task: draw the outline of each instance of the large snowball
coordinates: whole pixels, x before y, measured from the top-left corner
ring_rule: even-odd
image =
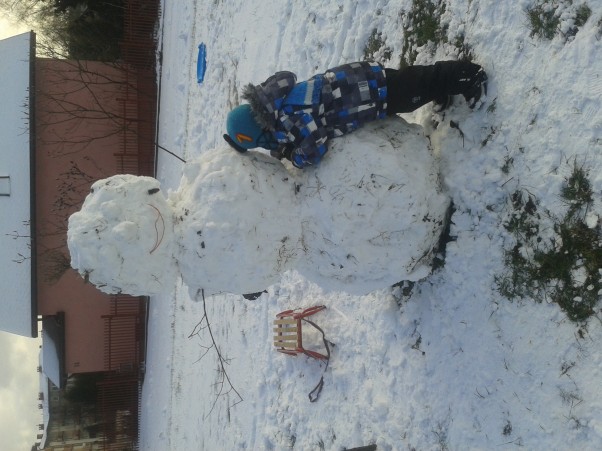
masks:
[[[174,260],[173,212],[160,190],[160,183],[153,178],[128,175],[118,175],[94,183],[80,211],[70,216],[68,230],[68,245],[71,256],[71,264],[81,275],[106,293],[125,293],[135,295],[148,295],[171,289],[178,273],[177,264]]]
[[[329,151],[318,168],[306,172],[298,196],[302,201],[303,241],[306,245],[305,255],[300,265],[301,271],[324,287],[361,294],[405,280],[417,281],[430,273],[434,249],[438,244],[450,202],[449,198],[441,192],[438,161],[434,158],[421,126],[409,124],[400,117],[371,123],[353,133],[331,141]]]
[[[299,198],[295,194],[293,178],[279,161],[257,152],[252,152],[243,156],[229,148],[206,151],[196,162],[187,165],[179,189],[169,197],[175,209],[177,240],[180,245],[177,257],[184,281],[191,287],[203,288],[210,293],[225,291],[237,293],[248,293],[260,291],[277,282],[281,273],[296,266],[300,251],[301,225]]]

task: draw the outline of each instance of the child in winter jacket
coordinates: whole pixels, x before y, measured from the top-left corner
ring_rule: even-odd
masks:
[[[429,66],[411,66],[400,70],[390,69],[373,62],[358,62],[342,65],[317,75],[306,81],[297,83],[295,74],[287,71],[278,72],[259,85],[248,84],[244,89],[242,96],[248,103],[238,106],[229,113],[227,119],[227,133],[223,137],[232,147],[241,152],[258,147],[269,149],[271,154],[278,158],[287,158],[298,168],[317,164],[327,151],[328,140],[351,132],[367,122],[395,114],[411,112],[433,100],[441,110],[448,106],[453,95],[462,94],[472,109],[486,90],[487,77],[481,66],[469,62],[451,61],[441,61]]]

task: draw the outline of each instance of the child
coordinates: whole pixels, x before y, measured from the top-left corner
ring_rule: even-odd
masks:
[[[429,66],[412,66],[399,70],[384,68],[380,64],[372,62],[358,62],[342,65],[317,75],[306,81],[297,83],[295,74],[287,71],[278,72],[259,85],[248,84],[243,90],[242,97],[249,103],[238,106],[229,113],[227,119],[227,133],[223,137],[232,147],[241,152],[258,147],[269,149],[272,156],[288,159],[298,168],[317,164],[328,150],[327,144],[328,140],[351,132],[367,122],[400,113],[410,112],[434,100],[441,111],[450,104],[452,95],[462,94],[472,109],[486,90],[487,75],[481,66],[465,61],[441,61]]]

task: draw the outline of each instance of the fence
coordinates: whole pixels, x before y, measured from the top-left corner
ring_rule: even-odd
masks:
[[[124,36],[120,45],[125,77],[125,88],[121,99],[123,111],[122,117],[124,133],[121,148],[114,154],[118,172],[153,176],[155,172],[155,144],[158,96],[156,66],[157,56],[157,28],[160,11],[160,0],[124,0]],[[138,450],[138,440],[142,377],[144,368],[147,299],[124,296],[113,296],[111,300],[111,313],[103,317],[105,328],[105,378],[98,385],[98,405],[104,427],[104,450]]]
[[[138,449],[138,440],[140,405],[140,384],[137,375],[126,377],[110,377],[98,383],[99,397],[98,407],[101,413],[101,420],[103,427],[102,433],[104,438],[103,449],[108,451],[117,450],[121,451]]]
[[[138,446],[138,426],[140,410],[141,380],[144,368],[146,317],[148,300],[144,298],[134,298],[127,296],[112,296],[110,314],[103,316],[105,331],[105,370],[104,379],[98,383],[98,407],[103,427],[104,450],[135,450]]]
[[[155,145],[157,110],[157,76],[156,71],[157,49],[157,19],[160,13],[160,0],[126,0],[124,7],[124,36],[120,46],[126,79],[124,97],[119,100],[123,102],[124,133],[121,150],[115,154],[118,172],[153,176],[155,171]]]
[[[104,370],[121,373],[128,373],[140,368],[143,361],[144,343],[145,335],[146,303],[145,298],[134,298],[127,296],[111,296],[111,313],[102,317],[104,321],[105,355]]]

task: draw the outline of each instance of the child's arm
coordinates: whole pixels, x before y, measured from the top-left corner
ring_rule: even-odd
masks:
[[[288,116],[284,116],[280,118],[282,124],[287,131],[287,137],[291,143],[287,147],[291,150],[289,156],[284,155],[297,167],[302,168],[309,165],[317,165],[328,149],[327,144],[327,133],[324,127],[318,126],[311,114],[307,113],[298,113]]]
[[[255,86],[249,85],[244,88],[242,97],[250,103],[254,112],[262,117],[262,126],[271,129],[271,125],[277,117],[280,108],[284,99],[296,84],[296,75],[288,71],[282,71],[276,73],[260,84]]]

